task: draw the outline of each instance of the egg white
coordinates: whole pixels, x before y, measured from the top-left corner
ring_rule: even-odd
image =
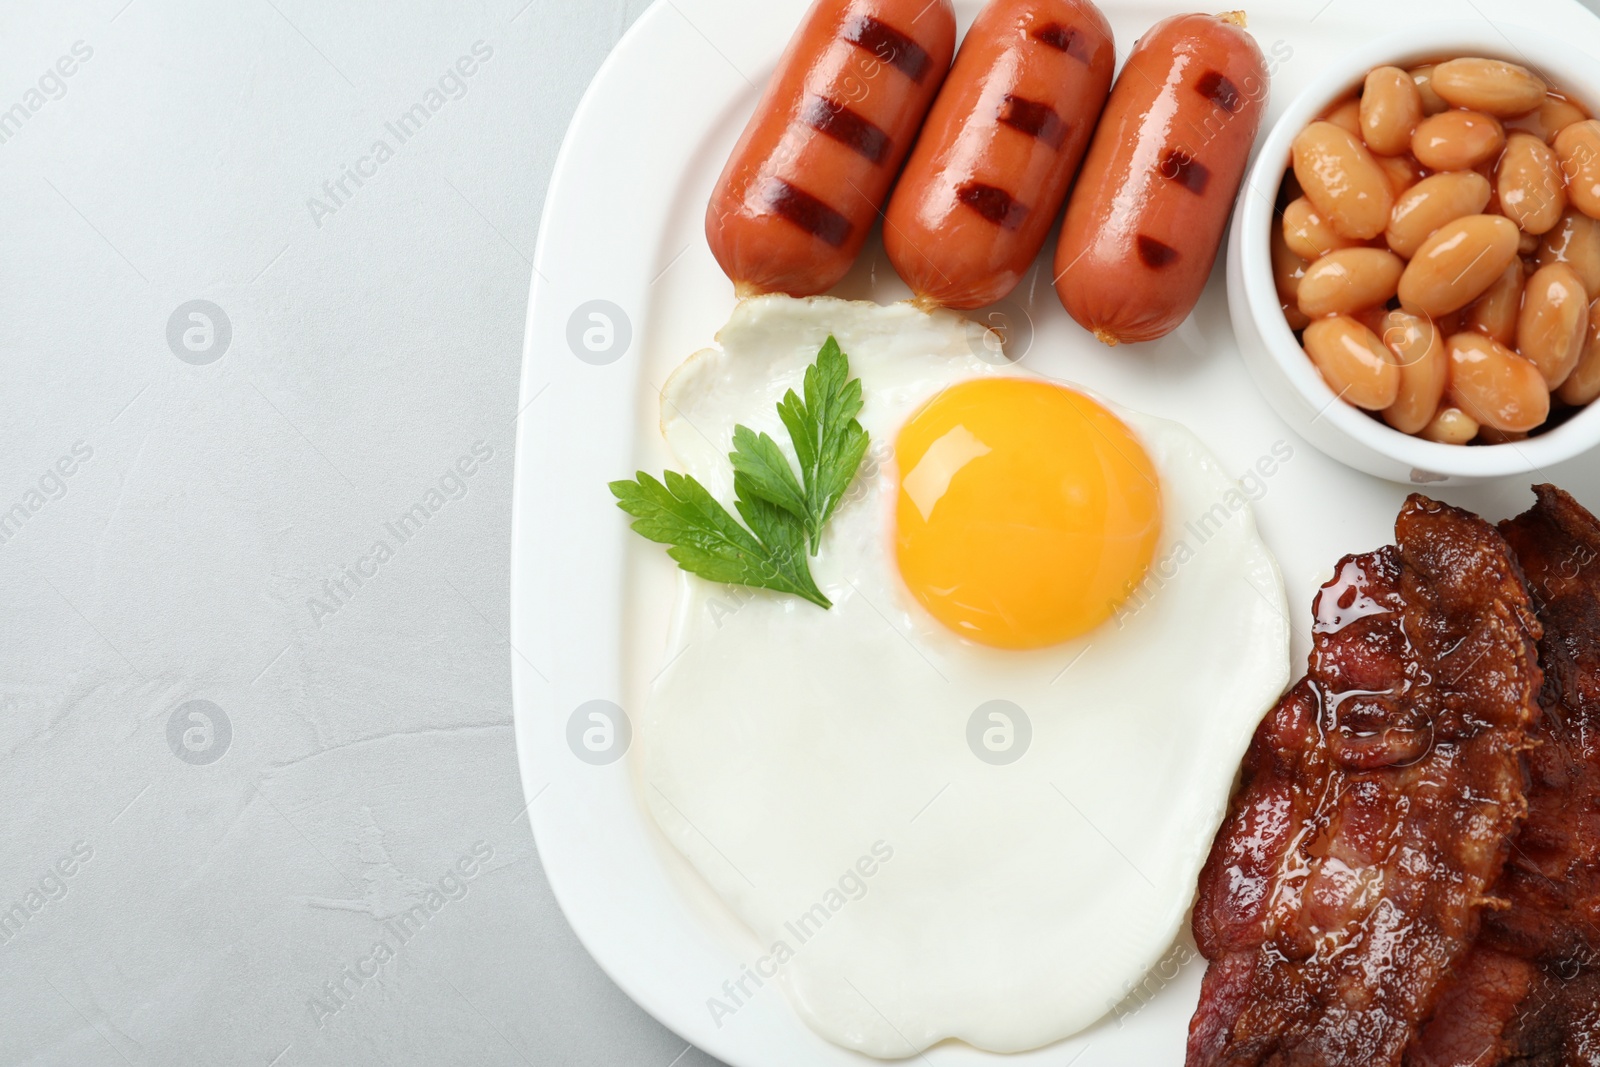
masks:
[[[861,421],[874,442],[860,478],[826,530],[811,571],[834,608],[683,575],[666,661],[637,722],[635,748],[642,793],[659,826],[767,950],[726,986],[703,993],[715,1022],[734,1026],[742,1003],[776,983],[809,1026],[836,1043],[881,1058],[907,1057],[947,1037],[999,1052],[1028,1050],[1074,1034],[1114,1008],[1165,953],[1181,926],[1250,733],[1289,680],[1287,611],[1281,578],[1236,484],[1185,427],[1111,406],[1142,441],[1161,477],[1164,528],[1151,576],[1117,618],[1069,644],[1027,653],[986,648],[962,639],[931,618],[904,588],[894,562],[895,436],[902,423],[941,388],[970,377],[1029,374],[998,359],[987,331],[954,314],[820,298],[763,297],[742,302],[712,348],[686,361],[662,390],[662,430],[679,466],[731,506],[730,438],[736,422],[789,442],[774,409],[833,333],[865,389]],[[975,710],[998,699],[1023,709],[1032,737],[1017,761],[999,766],[979,758],[967,739]]]

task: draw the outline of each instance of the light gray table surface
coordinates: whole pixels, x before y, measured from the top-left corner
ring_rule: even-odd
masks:
[[[701,1065],[713,1062],[634,1007],[583,951],[552,899],[527,825],[514,753],[506,636],[513,432],[531,257],[553,159],[582,90],[645,0],[130,0],[8,0],[0,10],[0,628],[0,1065]],[[426,924],[396,928],[433,891]]]
[[[531,255],[553,159],[580,94],[643,0],[7,0],[0,20],[0,728],[0,1065],[586,1064],[691,1067],[714,1063],[635,1008],[586,955],[552,900],[528,827],[514,754],[506,635],[513,431]]]

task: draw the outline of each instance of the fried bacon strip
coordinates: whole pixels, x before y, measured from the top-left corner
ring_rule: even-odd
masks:
[[[1509,905],[1486,916],[1479,944],[1460,969],[1406,1061],[1413,1067],[1494,1067],[1499,1064],[1550,1067],[1600,1067],[1600,521],[1556,486],[1538,485],[1534,508],[1499,527],[1519,559],[1544,631],[1539,647],[1544,679],[1539,701],[1544,713],[1531,732],[1537,744],[1528,754],[1528,815],[1513,844],[1511,856],[1493,895]]]
[[[1521,957],[1537,959],[1561,971],[1600,966],[1600,522],[1566,493],[1552,485],[1538,485],[1534,508],[1500,526],[1523,568],[1545,634],[1539,646],[1544,679],[1540,702],[1545,713],[1532,733],[1539,743],[1527,756],[1530,781],[1528,813],[1496,895],[1510,900],[1510,908],[1488,916],[1484,937],[1487,944]]]
[[[1406,1067],[1492,1067],[1503,1062],[1509,1054],[1508,1034],[1515,1029],[1524,1005],[1541,980],[1537,967],[1529,962],[1479,945],[1475,946],[1455,969],[1440,997],[1432,1018],[1424,1025],[1405,1057]]]
[[[1525,809],[1521,762],[1541,680],[1535,646],[1540,630],[1516,564],[1501,535],[1475,515],[1413,495],[1396,519],[1396,547],[1346,558],[1314,602],[1316,626],[1308,672],[1260,726],[1244,762],[1242,785],[1201,877],[1193,927],[1200,950],[1211,963],[1190,1029],[1188,1065],[1398,1065],[1417,1027],[1432,1012],[1444,978],[1475,938],[1488,889],[1500,875],[1512,835]]]
[[[1600,1067],[1600,972],[1587,971],[1568,977],[1549,967],[1541,970],[1539,980],[1522,1006],[1507,1036],[1506,1057],[1499,1062],[1506,1067]]]
[[[1405,1059],[1406,1067],[1600,1067],[1600,971],[1579,969],[1564,974],[1556,965],[1541,965],[1478,943],[1454,972],[1455,977],[1443,994],[1433,1017],[1426,1023]]]

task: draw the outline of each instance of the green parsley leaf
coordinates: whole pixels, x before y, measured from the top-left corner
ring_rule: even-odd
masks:
[[[742,527],[712,495],[692,477],[668,471],[661,482],[640,471],[636,481],[614,481],[609,486],[621,509],[636,518],[631,528],[649,540],[669,545],[668,555],[687,571],[717,582],[753,586],[797,595],[826,609],[832,605],[812,580],[803,547],[804,529],[783,511],[762,501],[739,501],[740,509],[753,528],[774,539],[770,545]]]
[[[789,513],[752,495],[741,485],[742,476],[735,474],[736,509],[769,553],[762,565],[762,577],[790,581],[783,568],[793,568],[796,578],[802,581],[819,599],[822,607],[832,606],[815,587],[809,569],[804,525]]]
[[[758,434],[743,425],[736,425],[733,436],[734,450],[728,455],[737,476],[742,478],[742,488],[736,481],[736,489],[741,497],[748,494],[780,507],[805,523],[809,523],[810,515],[806,495],[775,439],[764,433]]]
[[[800,465],[806,505],[804,516],[812,554],[819,549],[821,531],[852,482],[870,440],[855,417],[863,406],[860,380],[849,378],[848,359],[832,335],[821,348],[817,361],[804,373],[804,401],[790,389],[779,405],[779,414],[788,431]]]
[[[640,471],[635,480],[609,483],[621,509],[636,518],[631,527],[644,537],[669,546],[668,555],[687,571],[716,582],[757,587],[795,595],[827,609],[832,605],[815,584],[807,560],[819,550],[821,532],[852,481],[868,446],[868,436],[855,418],[862,406],[860,381],[849,379],[848,360],[831,335],[804,376],[804,402],[790,389],[778,407],[802,470],[798,478],[781,448],[771,436],[736,425],[730,458],[734,471],[735,505],[744,526],[694,478],[666,471],[663,483]]]

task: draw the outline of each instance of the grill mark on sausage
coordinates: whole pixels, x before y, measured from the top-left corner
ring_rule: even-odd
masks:
[[[1140,258],[1148,266],[1154,269],[1163,269],[1178,259],[1179,253],[1172,247],[1158,240],[1141,234],[1137,239],[1137,247]]]
[[[1059,149],[1067,134],[1067,126],[1051,106],[1006,93],[999,114],[999,122],[1037,139],[1054,149]]]
[[[1085,63],[1089,62],[1089,49],[1082,33],[1075,28],[1064,27],[1058,23],[1050,23],[1033,31],[1032,36],[1043,44],[1069,55]]]
[[[772,177],[761,190],[761,198],[773,212],[833,247],[842,247],[851,234],[852,225],[846,217],[816,197],[780,178]]]
[[[1196,88],[1199,93],[1230,113],[1238,113],[1244,105],[1244,97],[1229,79],[1216,70],[1209,70],[1196,82]]]
[[[1017,230],[1029,210],[1005,190],[984,183],[968,181],[957,188],[957,197],[960,202],[975,211],[989,222],[1008,230]]]
[[[1181,149],[1170,149],[1163,155],[1160,166],[1160,172],[1163,177],[1179,184],[1198,196],[1203,195],[1209,182],[1210,174],[1208,168]]]
[[[845,105],[821,96],[813,96],[808,100],[801,120],[813,129],[844,145],[874,164],[880,164],[890,152],[891,140],[886,132]]]
[[[921,83],[932,62],[927,52],[911,38],[871,16],[861,16],[848,23],[843,33],[843,39],[867,51],[880,60],[893,66],[914,82]]]

